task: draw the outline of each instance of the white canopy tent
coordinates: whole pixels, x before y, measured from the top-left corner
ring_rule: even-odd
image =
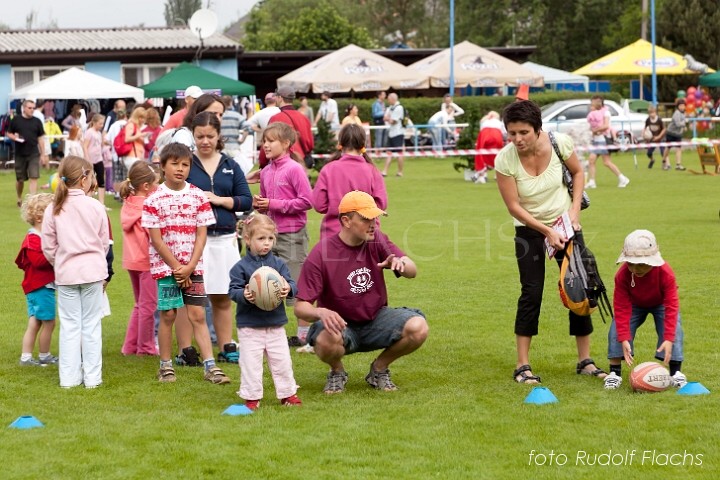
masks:
[[[544,84],[541,76],[502,56],[483,48],[468,41],[464,41],[454,46],[453,53],[453,73],[455,86],[459,88],[468,85],[472,87],[498,87],[509,86],[516,87],[524,84],[534,87],[542,87]],[[447,48],[408,66],[418,78],[429,78],[431,87],[438,87],[442,88],[450,86],[450,49]]]
[[[522,66],[538,74],[543,76],[546,85],[569,84],[582,84],[585,91],[589,91],[589,77],[584,75],[580,75],[528,61],[522,64]]]
[[[324,91],[335,92],[348,92],[352,90],[356,92],[385,90],[389,88],[400,89],[420,89],[429,88],[427,79],[410,70],[406,66],[353,44],[348,45],[317,59],[296,70],[281,77],[277,81],[278,86],[290,86],[299,92],[320,92]]]
[[[9,95],[10,99],[95,99],[118,98],[132,98],[139,102],[144,101],[144,93],[142,89],[111,80],[75,67],[73,67],[41,81],[16,90]]]

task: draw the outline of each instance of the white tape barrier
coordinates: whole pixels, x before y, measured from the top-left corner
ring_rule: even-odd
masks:
[[[367,153],[378,157],[382,156],[403,157],[447,157],[462,156],[484,154],[497,154],[501,149],[448,149],[440,151],[433,150],[432,147],[399,147],[401,148],[370,149],[366,149]],[[610,150],[624,152],[634,152],[651,148],[664,147],[679,147],[683,148],[703,146],[710,146],[714,144],[720,144],[720,140],[709,140],[701,142],[693,141],[671,142],[643,143],[628,145],[584,146],[576,146],[575,149],[580,152],[592,153],[599,150]],[[331,158],[331,154],[312,154],[315,159]]]

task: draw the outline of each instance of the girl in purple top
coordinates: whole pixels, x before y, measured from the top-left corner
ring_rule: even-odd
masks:
[[[347,193],[355,190],[364,191],[372,196],[379,208],[386,210],[388,206],[388,201],[384,180],[370,158],[365,152],[366,136],[363,128],[354,124],[348,124],[341,129],[338,136],[339,145],[343,151],[338,151],[323,168],[320,173],[312,194],[313,207],[317,212],[325,214],[321,224],[320,240],[339,233],[340,227],[338,207],[343,196]]]
[[[293,279],[298,279],[303,263],[307,257],[309,239],[306,228],[307,212],[312,206],[311,199],[312,191],[304,167],[290,157],[290,148],[297,141],[297,134],[291,126],[281,122],[271,123],[263,132],[262,145],[264,152],[270,163],[260,172],[260,194],[253,197],[253,207],[260,213],[268,215],[276,224],[278,233],[273,253],[286,262]],[[309,323],[298,320],[297,338],[290,337],[289,342],[294,346],[304,345]],[[294,299],[289,299],[286,303],[294,306]]]

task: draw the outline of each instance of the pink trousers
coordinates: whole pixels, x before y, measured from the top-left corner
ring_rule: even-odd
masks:
[[[133,290],[135,302],[128,324],[125,340],[121,352],[125,355],[158,355],[154,337],[154,313],[157,308],[157,283],[152,277],[150,271],[140,271],[128,270]]]
[[[282,399],[292,396],[297,392],[298,387],[295,382],[292,367],[292,363],[286,335],[283,326],[263,328],[238,328],[239,363],[241,371],[241,380],[239,396],[245,400],[259,400],[263,398],[263,357],[267,357],[268,366],[275,385],[277,399]]]

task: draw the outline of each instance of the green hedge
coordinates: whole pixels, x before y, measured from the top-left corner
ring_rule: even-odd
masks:
[[[515,100],[514,96],[455,96],[454,101],[465,110],[465,114],[457,119],[457,123],[469,123],[476,132],[479,127],[479,121],[487,112],[494,110],[500,113],[507,104]],[[400,101],[407,109],[411,118],[415,124],[426,124],[430,117],[440,110],[442,97],[403,98],[401,95]],[[358,106],[360,118],[364,121],[371,122],[371,109],[375,99],[363,99],[341,98],[336,99],[338,105],[340,120],[346,115],[346,108],[352,103]],[[548,92],[544,93],[531,94],[529,98],[542,106],[557,101],[578,98],[591,98],[594,93],[576,92]],[[602,95],[607,99],[621,101],[620,95],[615,93],[606,93]],[[320,99],[310,99],[309,103],[317,114],[320,103]]]
[[[468,123],[470,127],[463,129],[457,144],[459,149],[469,149],[474,148],[479,128],[479,120],[491,110],[501,113],[504,107],[515,100],[515,96],[454,96],[453,101],[465,110],[464,114],[455,120],[459,123]],[[400,95],[400,103],[406,108],[414,124],[426,124],[430,117],[440,110],[442,97],[418,97],[404,98]],[[356,99],[335,97],[338,104],[340,120],[345,117],[347,108],[351,103],[358,106],[359,116],[363,121],[370,122],[372,105],[376,99]],[[536,102],[541,106],[562,100],[591,97],[596,93],[580,92],[545,92],[530,94],[530,99]],[[454,162],[454,167],[459,170],[463,168],[472,168],[474,164],[474,156],[458,157],[458,162]],[[622,97],[618,94],[605,92],[603,98],[620,102]],[[317,99],[310,99],[309,104],[316,114],[321,101]]]

